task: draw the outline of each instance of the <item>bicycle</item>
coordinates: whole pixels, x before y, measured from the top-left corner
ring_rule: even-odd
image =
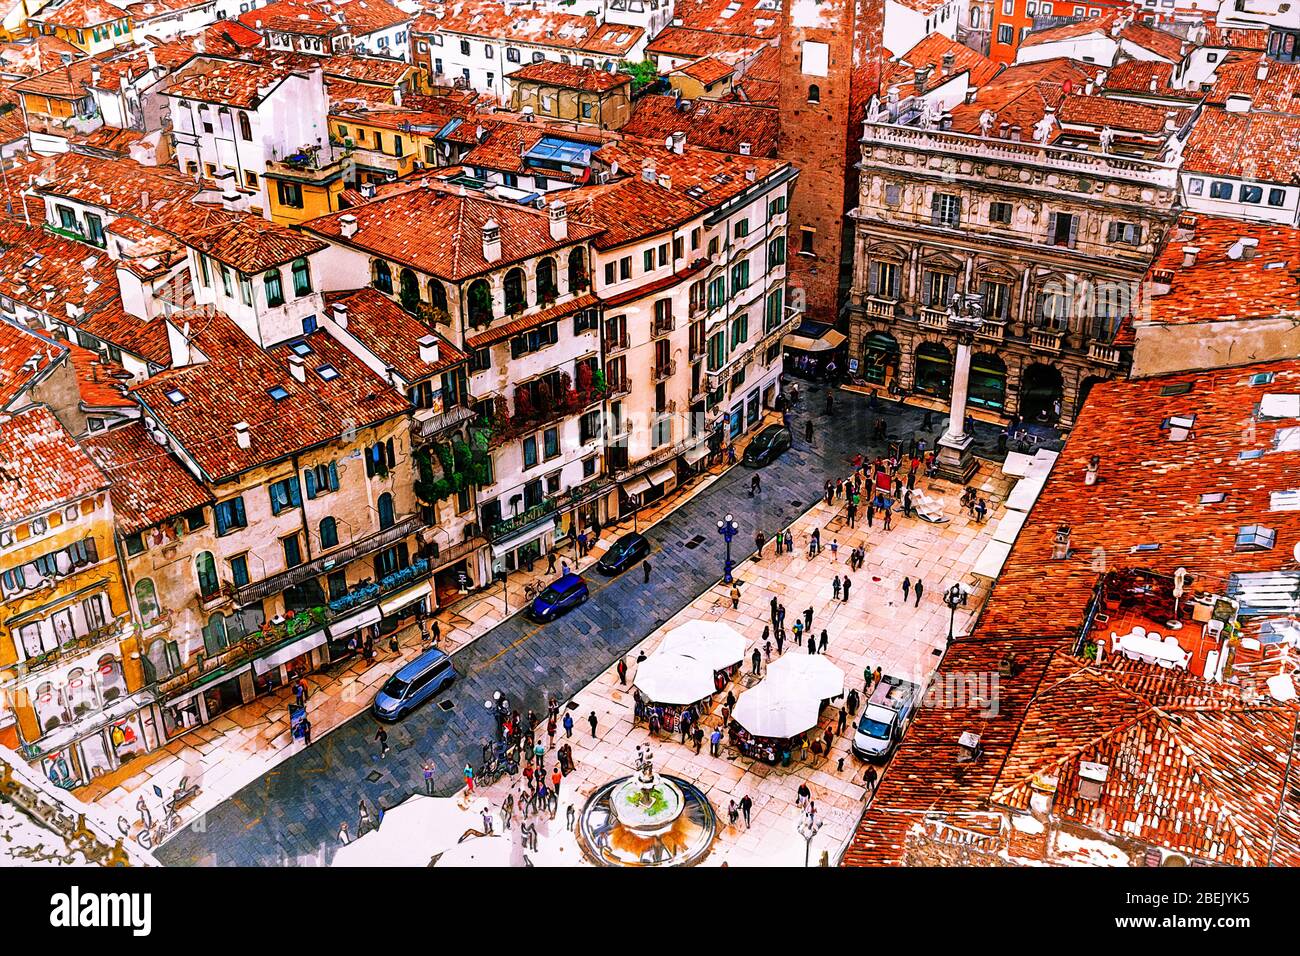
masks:
[[[524,588],[524,594],[526,601],[530,602],[539,596],[545,589],[543,584],[539,582],[535,583],[526,584]]]
[[[164,840],[182,828],[182,819],[179,813],[171,813],[152,827],[142,828],[135,838],[142,848],[149,850],[161,845]],[[119,830],[122,824],[119,820]]]

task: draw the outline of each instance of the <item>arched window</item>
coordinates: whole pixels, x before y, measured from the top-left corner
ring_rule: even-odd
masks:
[[[431,306],[435,309],[446,315],[448,311],[448,303],[446,290],[442,283],[435,279],[430,279],[428,284],[429,300]]]
[[[295,296],[300,296],[311,293],[312,288],[308,260],[304,258],[300,258],[293,261],[292,266],[292,272]]]
[[[383,493],[378,500],[378,509],[380,529],[382,530],[391,527],[395,524],[395,515],[393,498],[390,493]]]
[[[243,140],[251,142],[253,138],[251,130],[251,124],[247,113],[241,112],[239,116],[240,135]]]
[[[536,276],[537,290],[537,296],[539,303],[551,301],[558,297],[558,277],[556,264],[554,259],[549,256],[538,261]]]
[[[158,680],[163,680],[171,676],[177,664],[169,653],[167,641],[163,638],[157,638],[148,645],[143,661],[146,683],[152,683]]]
[[[504,281],[504,287],[505,309],[507,314],[511,314],[522,311],[526,306],[526,286],[524,273],[521,269],[515,268],[507,272]]]
[[[105,706],[115,700],[125,697],[127,693],[127,688],[121,662],[116,656],[110,653],[101,656],[96,663],[98,681]]]
[[[221,613],[214,613],[207,624],[203,629],[203,635],[205,650],[208,656],[216,655],[228,647],[228,639],[225,619]]]
[[[81,667],[77,667],[70,670],[67,675],[66,694],[68,704],[71,708],[74,719],[95,711],[99,709],[98,695],[96,691],[92,677]]]
[[[404,267],[399,274],[399,294],[402,305],[410,311],[415,310],[421,302],[418,280],[414,272]]]
[[[268,306],[279,306],[284,304],[284,298],[281,272],[277,269],[270,269],[264,273],[263,280]]]
[[[155,586],[151,579],[143,578],[135,583],[134,591],[138,612],[144,626],[148,627],[157,619],[160,610],[157,599]]]
[[[493,306],[491,290],[487,281],[480,279],[470,285],[467,296],[470,326],[490,324],[493,318]]]
[[[71,719],[64,707],[61,693],[50,681],[42,682],[37,688],[33,703],[38,722],[43,731],[47,732],[62,725]]]
[[[818,84],[811,84],[808,89],[808,95],[807,99],[809,103],[820,103],[820,90]]]
[[[373,264],[373,274],[372,283],[375,288],[382,292],[391,294],[393,290],[392,275],[391,270],[387,262],[380,260],[375,260]]]
[[[570,292],[585,290],[589,283],[584,252],[581,247],[576,247],[570,251],[568,259],[568,280]]]
[[[331,516],[327,516],[321,520],[319,528],[320,543],[322,548],[332,548],[338,546],[338,538],[337,523],[335,518]]]
[[[205,552],[198,553],[195,560],[200,595],[205,598],[214,594],[219,590],[219,585],[214,558],[211,552]]]

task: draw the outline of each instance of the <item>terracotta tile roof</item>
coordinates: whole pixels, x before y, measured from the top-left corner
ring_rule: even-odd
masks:
[[[1142,48],[1171,63],[1179,63],[1183,58],[1183,50],[1186,40],[1182,37],[1144,23],[1134,22],[1121,29],[1120,38]]]
[[[27,125],[21,109],[8,99],[8,90],[0,91],[0,144],[7,145],[23,139],[28,135]]]
[[[26,93],[63,99],[78,99],[87,95],[91,75],[90,58],[84,58],[73,62],[61,65],[42,73],[36,74],[13,84],[10,88],[17,93]]]
[[[107,126],[103,126],[86,134],[69,137],[69,142],[76,144],[79,148],[92,151],[91,155],[102,155],[107,154],[107,158],[116,159],[124,159],[129,158],[130,147],[144,139],[146,134],[142,131],[133,129],[121,129]]]
[[[1183,167],[1184,172],[1247,178],[1265,182],[1290,184],[1300,172],[1300,151],[1293,148],[1300,136],[1300,116],[1261,112],[1233,113],[1217,108],[1206,108],[1198,119],[1183,151]]]
[[[1079,93],[1072,93],[1064,97],[1058,107],[1056,114],[1059,124],[1100,128],[1109,127],[1116,131],[1125,131],[1153,135],[1159,134],[1166,131],[1166,121],[1172,120],[1176,129],[1190,116],[1190,111],[1149,106],[1131,101],[1095,95],[1089,96]]]
[[[175,457],[152,440],[143,422],[133,422],[83,439],[82,446],[108,477],[118,533],[124,535],[134,534],[176,517],[191,509],[212,503],[213,497]]]
[[[785,22],[782,4],[776,0],[683,0],[674,6],[673,14],[675,19],[680,19],[683,27],[722,35],[726,34],[770,38],[778,36]]]
[[[193,40],[195,52],[216,55],[237,55],[242,52],[262,45],[264,37],[235,20],[220,20],[203,29]]]
[[[1001,69],[1001,64],[996,63],[972,49],[939,33],[932,33],[925,37],[897,61],[888,65],[882,83],[884,89],[894,85],[910,89],[914,83],[916,70],[927,66],[931,68],[926,87],[932,89],[964,73],[968,75],[970,85],[983,88]],[[944,67],[945,55],[952,55],[953,65],[947,71]]]
[[[126,311],[118,297],[114,295],[101,307],[78,320],[76,326],[99,339],[109,343],[124,351],[140,357],[159,367],[167,367],[170,363],[171,354],[165,324],[161,319],[142,319]]]
[[[595,147],[614,138],[612,134],[592,130],[587,132],[532,122],[498,122],[489,119],[470,125],[473,133],[473,125],[483,126],[486,133],[461,160],[463,165],[517,173],[540,173],[550,179],[567,182],[577,181],[581,175],[559,169],[534,167],[528,163],[525,157],[543,138],[548,136]]]
[[[739,75],[733,82],[732,95],[735,99],[756,105],[777,107],[779,98],[779,86],[780,52],[777,46],[765,46],[756,55],[741,63]]]
[[[569,316],[597,304],[600,300],[592,293],[585,293],[568,300],[519,318],[495,326],[483,332],[468,336],[466,340],[466,346],[471,349],[477,349],[506,340],[521,333]]]
[[[1220,27],[1212,14],[1206,16],[1204,23],[1205,32],[1200,44],[1202,46],[1262,52],[1267,48],[1268,30],[1263,28]]]
[[[72,438],[49,409],[42,405],[34,405],[0,423],[0,524],[10,524],[80,499],[108,487],[108,480]]]
[[[362,103],[379,106],[394,104],[396,97],[393,87],[382,86],[367,82],[353,81],[325,78],[324,85],[331,108],[338,106],[351,106]],[[332,113],[330,118],[336,118]]]
[[[418,109],[402,106],[377,104],[372,107],[352,107],[330,111],[330,120],[346,124],[358,124],[370,127],[398,130],[436,131],[453,118],[453,113]]]
[[[210,0],[136,0],[136,2],[124,3],[125,8],[132,16],[138,28],[143,23],[153,18],[193,9],[204,5]]]
[[[959,132],[977,134],[980,130],[979,118],[987,109],[996,115],[994,135],[1002,124],[1021,127],[1023,139],[1030,139],[1034,125],[1042,119],[1048,107],[1057,107],[1067,92],[1084,89],[1087,82],[1101,72],[1101,67],[1064,58],[1053,58],[1009,67],[978,91],[975,102],[958,104],[952,108],[952,130]]]
[[[768,39],[755,36],[719,34],[685,27],[669,26],[659,33],[646,47],[647,53],[680,57],[696,58],[711,55],[726,59],[740,59],[758,52],[763,47],[770,44]]]
[[[49,233],[39,228],[11,222],[0,236],[0,293],[39,312],[63,322],[69,321],[69,308],[90,315],[118,300],[118,289],[114,267],[107,253]]]
[[[1170,84],[1175,64],[1154,60],[1128,60],[1115,64],[1107,73],[1104,87],[1106,91],[1140,93],[1192,100],[1200,100],[1200,94],[1175,88]],[[1152,90],[1153,79],[1156,85]]]
[[[260,61],[209,58],[204,62],[211,65],[210,69],[188,69],[171,84],[165,94],[170,97],[251,109],[256,108],[267,95],[293,74],[301,72],[301,59],[284,57]]]
[[[295,32],[335,32],[340,26],[338,18],[355,34],[363,36],[412,21],[415,15],[405,13],[385,0],[329,0],[309,3],[298,0],[274,0],[264,6],[254,8],[239,16],[239,21],[247,27],[255,29],[259,22],[267,29]]]
[[[172,321],[181,324],[191,320],[191,341],[208,361],[165,371],[136,386],[132,392],[191,456],[211,481],[222,481],[261,464],[269,463],[340,437],[349,427],[361,428],[384,421],[408,411],[408,402],[325,332],[319,331],[306,338],[313,351],[306,358],[306,381],[300,384],[289,372],[289,343],[263,351],[220,312],[178,313]],[[240,421],[250,425],[251,447],[240,449],[233,427]],[[327,383],[315,370],[329,364],[340,374]],[[278,402],[269,392],[277,387],[287,394]],[[178,391],[184,400],[174,402],[167,393]]]
[[[751,156],[741,157],[686,146],[682,155],[644,141],[630,140],[605,145],[597,154],[603,164],[617,163],[625,175],[607,184],[589,186],[565,194],[571,216],[601,226],[605,230],[594,241],[599,249],[610,249],[635,240],[665,232],[717,206],[744,191],[750,185],[744,171],[755,169],[756,182],[789,166],[786,162]],[[657,176],[667,176],[672,184],[668,189],[659,182],[647,183],[639,175],[646,161],[654,164]]]
[[[640,98],[636,103],[631,119],[619,130],[624,136],[651,140],[661,145],[675,132],[686,132],[688,145],[719,152],[739,154],[741,143],[750,143],[750,155],[775,158],[779,131],[779,113],[774,109],[740,102],[697,100],[684,109],[680,108],[673,96],[650,95]]]
[[[77,47],[58,37],[39,34],[31,37],[0,44],[0,69],[7,73],[29,76],[46,72],[70,61],[83,58],[85,54]]]
[[[1096,33],[1110,35],[1110,25],[1120,17],[1119,11],[1107,10],[1100,15],[1053,27],[1031,32],[1020,41],[1020,47],[1029,47],[1046,43],[1081,38]]]
[[[118,212],[134,212],[147,218],[163,203],[190,199],[199,193],[199,187],[172,168],[145,166],[133,160],[105,158],[81,153],[65,152],[52,159],[42,177],[46,182],[35,187],[36,193],[62,198]]]
[[[386,57],[367,56],[356,54],[341,54],[320,59],[320,66],[325,77],[390,86],[397,86],[418,68],[404,61]]]
[[[513,82],[528,81],[550,85],[562,88],[596,92],[605,92],[632,82],[629,74],[615,73],[593,68],[547,60],[527,64],[509,74],[508,79]]]
[[[417,21],[412,31],[426,34],[439,31],[501,41],[511,38],[519,42],[563,50],[626,56],[641,40],[645,31],[640,27],[598,22],[593,18],[574,14],[545,12],[516,6],[509,8],[491,3],[458,2],[431,7]]]
[[[59,362],[67,352],[66,347],[55,343],[13,321],[0,317],[0,409],[4,409]]]
[[[1286,114],[1300,114],[1300,63],[1281,63],[1262,56],[1249,55],[1235,58],[1220,65],[1215,74],[1215,82],[1206,99],[1209,104],[1223,105],[1232,94],[1243,94],[1250,98],[1252,111],[1268,111]],[[1258,78],[1257,71],[1262,66],[1266,68],[1265,79]]]
[[[666,276],[616,294],[600,297],[601,303],[607,307],[617,307],[655,293],[663,289],[672,287],[698,274],[708,268],[713,263],[706,257],[701,257],[684,268]]]
[[[83,409],[135,409],[135,404],[126,394],[126,382],[131,377],[122,367],[100,356],[97,352],[69,343],[67,347],[76,378]]]
[[[327,243],[249,213],[229,211],[221,207],[191,202],[176,202],[157,212],[152,222],[159,228],[190,246],[247,275],[253,275],[324,249]]]
[[[681,73],[705,85],[713,83],[733,75],[735,68],[712,56],[705,56],[672,70],[672,73]]]
[[[467,361],[469,356],[435,330],[430,329],[395,302],[373,288],[327,293],[326,305],[345,304],[348,311],[348,332],[377,357],[410,383],[420,382]],[[420,358],[419,339],[432,334],[438,340],[438,361],[429,364]]]
[[[433,276],[456,282],[577,243],[596,235],[598,230],[570,217],[567,239],[557,241],[551,237],[546,212],[471,195],[454,195],[417,185],[403,192],[394,192],[359,207],[315,219],[303,225],[310,232],[358,248]],[[502,257],[491,264],[483,258],[481,228],[491,218],[500,226]],[[357,219],[357,233],[343,240],[341,219],[349,214]],[[426,240],[432,234],[441,238],[436,244]]]
[[[1300,229],[1283,225],[1245,222],[1233,219],[1197,216],[1193,229],[1174,230],[1148,273],[1148,296],[1140,320],[1163,324],[1177,324],[1273,317],[1300,313]],[[1240,258],[1238,242],[1242,237],[1253,238],[1258,244],[1251,259]],[[1170,292],[1160,296],[1150,291],[1158,276],[1170,280]],[[1198,248],[1194,264],[1184,268],[1184,247]]]
[[[86,28],[127,18],[127,11],[105,0],[67,0],[63,3],[43,8],[40,12],[29,17],[32,22],[64,26]]]

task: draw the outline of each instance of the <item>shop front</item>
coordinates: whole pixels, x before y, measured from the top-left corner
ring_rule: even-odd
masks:
[[[867,335],[864,344],[863,365],[860,375],[867,383],[889,388],[896,378],[901,353],[897,339],[886,333],[875,331]]]
[[[785,371],[808,379],[821,380],[827,377],[843,374],[845,367],[845,350],[846,336],[828,324],[805,320],[794,332],[783,339]]]
[[[707,468],[707,460],[710,453],[708,440],[701,440],[698,444],[684,452],[680,459],[683,467],[692,473],[697,473]]]
[[[256,693],[260,694],[284,685],[295,676],[300,676],[312,672],[325,662],[328,653],[323,649],[328,641],[327,629],[321,628],[307,635],[298,637],[253,661],[253,677]]]
[[[550,517],[522,531],[495,542],[491,546],[494,572],[512,572],[531,569],[535,561],[545,553],[548,536],[552,535],[555,529],[555,520]]]
[[[253,664],[246,663],[229,669],[222,668],[202,677],[197,684],[191,684],[187,689],[157,706],[163,738],[170,741],[210,721],[254,697]]]
[[[353,636],[360,642],[364,629],[378,624],[383,616],[378,606],[371,606],[329,624],[327,629],[328,637],[326,648],[326,655],[329,663],[334,663],[351,655],[354,650],[348,646]]]
[[[87,715],[54,731],[26,749],[29,755],[38,756],[42,773],[55,785],[67,789],[84,785],[93,779],[116,770],[131,760],[154,750],[160,743],[152,710],[153,694],[142,690],[134,695],[118,699],[97,713]]]
[[[947,399],[950,395],[953,373],[953,360],[951,352],[944,346],[931,342],[923,342],[916,350],[915,355],[914,388],[916,392],[940,399]]]
[[[432,592],[432,585],[428,579],[382,601],[379,607],[382,617],[380,625],[380,634],[390,634],[403,625],[428,612],[429,599]]]

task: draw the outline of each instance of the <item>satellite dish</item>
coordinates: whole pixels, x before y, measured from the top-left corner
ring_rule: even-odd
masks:
[[[1298,562],[1300,562],[1300,542],[1297,542],[1293,549],[1293,558]]]

